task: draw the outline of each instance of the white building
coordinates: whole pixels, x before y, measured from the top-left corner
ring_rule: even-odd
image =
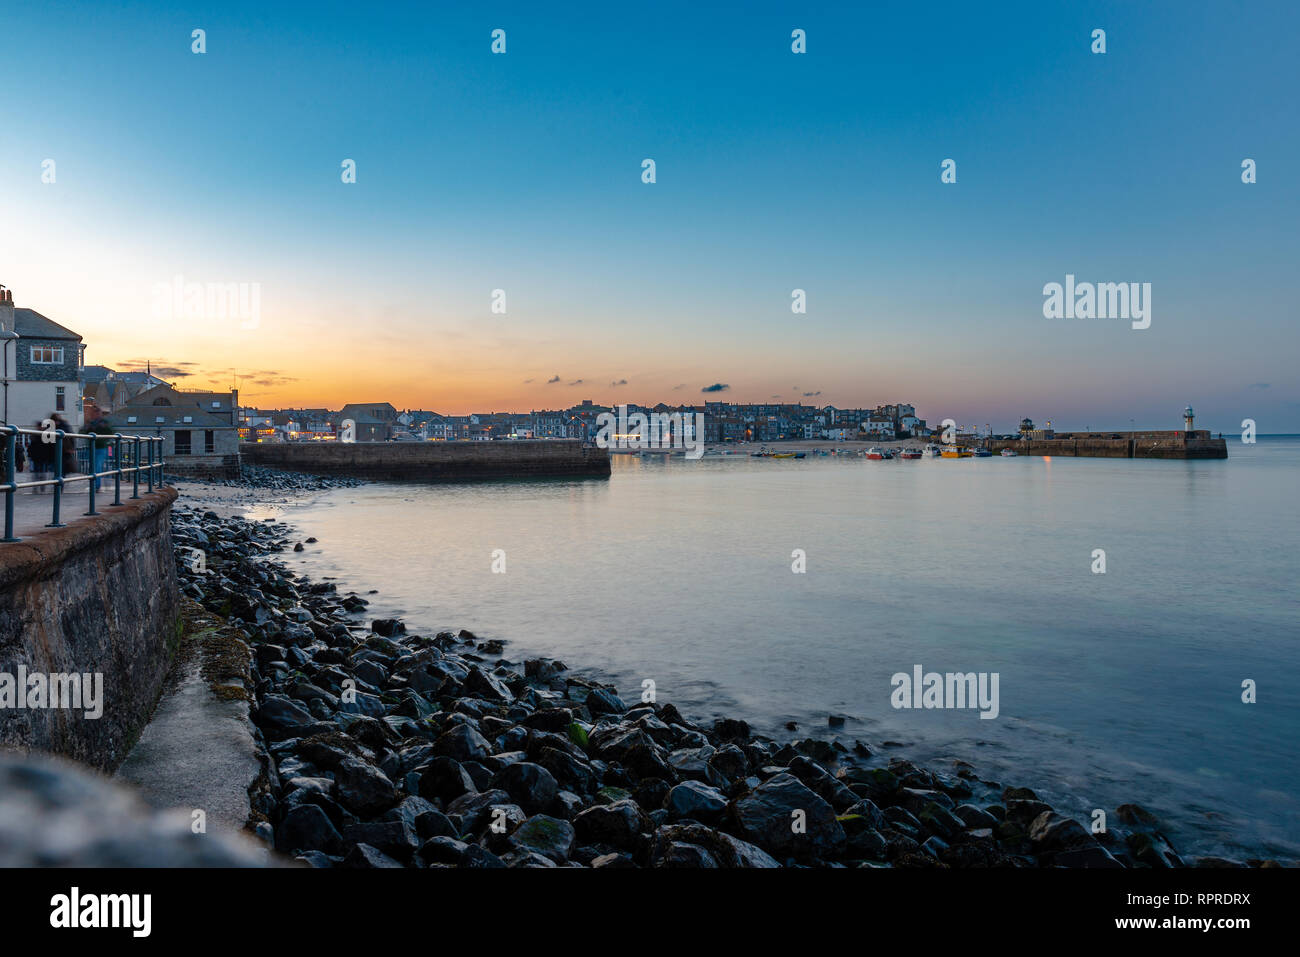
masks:
[[[63,416],[75,430],[82,426],[80,376],[84,355],[82,337],[29,308],[15,308],[12,291],[0,285],[0,422],[22,426],[33,426],[57,413]]]

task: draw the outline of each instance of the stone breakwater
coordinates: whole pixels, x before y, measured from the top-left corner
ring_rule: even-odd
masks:
[[[584,445],[577,439],[551,439],[543,440],[435,442],[315,443],[241,443],[240,450],[244,463],[315,474],[391,481],[446,482],[555,477],[609,477],[611,470],[608,450]]]
[[[357,487],[368,483],[363,479],[317,475],[258,466],[245,463],[241,467],[239,477],[208,483],[214,486],[239,489],[290,493],[295,492],[326,491],[337,488]],[[185,481],[181,477],[176,481]]]
[[[251,647],[252,713],[264,750],[265,772],[251,790],[252,830],[279,851],[315,867],[733,867],[828,866],[941,868],[978,866],[1185,867],[1152,814],[1132,803],[1114,809],[1109,830],[1098,835],[1039,800],[1033,791],[984,780],[964,761],[943,772],[878,757],[869,743],[805,739],[780,742],[754,735],[742,719],[696,724],[670,704],[622,700],[615,689],[550,659],[508,660],[503,640],[481,641],[469,632],[411,635],[399,619],[366,620],[367,598],[289,572],[275,555],[300,546],[288,525],[178,508],[174,526],[182,591],[229,621]],[[196,546],[207,553],[207,574],[194,574],[187,556]],[[1244,866],[1237,862],[1201,858],[1200,866]]]

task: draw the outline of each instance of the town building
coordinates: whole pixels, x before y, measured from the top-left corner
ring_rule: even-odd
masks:
[[[84,358],[84,348],[81,336],[30,308],[15,307],[12,290],[0,286],[0,400],[0,422],[22,426],[33,426],[57,414],[62,415],[75,430],[83,424],[80,376]]]
[[[165,472],[170,475],[211,479],[237,479],[240,473],[239,432],[233,416],[213,407],[211,402],[220,401],[224,408],[237,408],[235,393],[184,392],[164,384],[142,392],[130,403],[103,418],[117,432],[125,434],[153,434],[163,437],[162,450]],[[214,401],[210,396],[223,396]]]

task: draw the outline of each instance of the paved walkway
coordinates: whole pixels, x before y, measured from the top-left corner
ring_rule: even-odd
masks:
[[[246,700],[222,698],[212,691],[210,682],[202,673],[202,649],[196,653],[181,661],[149,724],[117,773],[117,779],[131,783],[149,805],[160,810],[182,808],[189,812],[203,810],[209,827],[241,832],[250,814],[249,787],[261,772]],[[202,632],[193,639],[200,645],[212,632]]]
[[[34,490],[24,489],[14,494],[15,536],[25,539],[46,531],[46,527],[52,518],[53,494],[52,488],[45,488],[41,494],[34,494]],[[60,521],[67,525],[92,522],[95,518],[85,516],[88,506],[87,483],[79,481],[65,487],[61,502]],[[101,480],[101,489],[96,495],[96,510],[105,515],[115,510],[111,503],[114,497],[112,480]],[[122,489],[122,503],[130,503],[131,485],[124,483]],[[142,482],[140,489],[141,497],[147,493],[147,486]],[[5,495],[0,492],[0,509],[4,508]],[[30,476],[25,476],[19,480],[29,480]],[[0,538],[4,527],[0,524]],[[0,523],[4,513],[0,510]]]

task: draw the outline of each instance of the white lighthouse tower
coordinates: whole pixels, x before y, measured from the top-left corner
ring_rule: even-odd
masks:
[[[1189,404],[1184,411],[1185,430],[1188,434],[1193,431],[1194,415],[1192,407]]]

